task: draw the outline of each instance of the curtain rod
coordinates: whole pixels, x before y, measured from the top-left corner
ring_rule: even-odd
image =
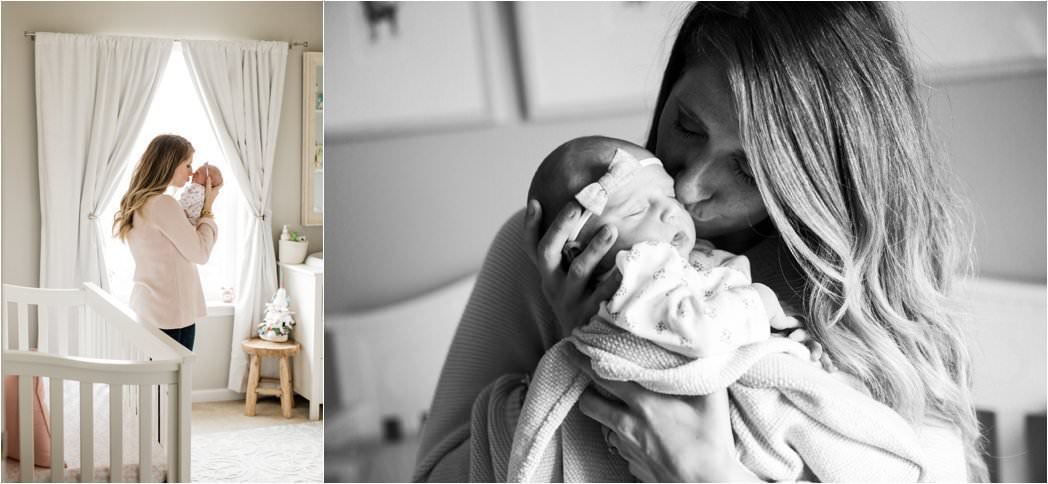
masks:
[[[288,45],[290,49],[296,46],[300,46],[304,48],[309,48],[309,41],[303,41],[301,42],[290,42]],[[24,36],[31,40],[35,40],[36,36],[36,32],[28,31],[24,31]],[[179,41],[183,39],[172,39],[170,40]]]

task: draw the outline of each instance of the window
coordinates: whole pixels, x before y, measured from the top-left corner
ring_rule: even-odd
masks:
[[[240,254],[234,248],[243,246],[241,234],[249,212],[229,163],[223,156],[217,140],[212,130],[203,104],[191,79],[180,44],[176,42],[167,65],[158,86],[142,129],[127,161],[127,167],[104,211],[101,225],[105,240],[104,255],[112,293],[126,301],[130,297],[134,263],[127,245],[112,235],[112,222],[121,198],[127,191],[132,173],[147,145],[156,135],[170,133],[181,135],[190,141],[195,149],[193,169],[207,161],[222,171],[224,184],[213,206],[216,222],[219,227],[219,235],[207,264],[197,267],[207,301],[220,301],[222,287],[236,287],[236,259]],[[169,188],[167,193],[177,197],[177,190]]]

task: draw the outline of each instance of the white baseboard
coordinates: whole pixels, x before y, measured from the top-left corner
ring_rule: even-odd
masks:
[[[238,393],[228,389],[223,388],[221,389],[214,389],[194,390],[192,393],[192,402],[196,403],[201,402],[244,400],[244,394]]]

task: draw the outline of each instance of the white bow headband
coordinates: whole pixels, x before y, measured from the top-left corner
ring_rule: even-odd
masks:
[[[575,195],[576,199],[584,209],[583,213],[579,220],[568,241],[575,241],[583,227],[592,215],[601,215],[606,207],[610,194],[619,187],[627,183],[637,171],[644,167],[657,164],[661,166],[661,161],[653,157],[640,160],[622,149],[616,149],[614,156],[607,173],[602,176],[599,180],[588,185]]]

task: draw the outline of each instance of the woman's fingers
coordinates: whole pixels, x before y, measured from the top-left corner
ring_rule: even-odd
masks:
[[[610,225],[604,225],[588,243],[584,251],[572,261],[568,274],[566,290],[576,293],[583,293],[583,289],[589,282],[594,271],[604,256],[613,245],[618,235],[616,228]]]
[[[616,269],[612,269],[606,278],[599,282],[590,297],[591,303],[599,305],[600,302],[611,299],[622,283],[622,274]]]
[[[825,370],[832,373],[838,371],[835,365],[832,361],[828,353],[829,352],[823,352],[819,360],[820,363]]]
[[[815,341],[811,341],[808,346],[811,354],[811,359],[816,362],[820,361],[823,355],[823,347],[819,342]]]
[[[579,398],[579,410],[585,415],[595,420],[602,425],[608,428],[611,433],[628,434],[632,431],[628,410],[622,405],[605,398],[588,387]]]
[[[524,251],[536,266],[538,266],[537,247],[542,235],[540,231],[541,209],[540,203],[536,200],[528,200],[525,213],[525,224],[522,243],[524,247]]]
[[[556,271],[560,267],[562,256],[562,249],[574,230],[581,214],[579,207],[576,203],[570,203],[563,208],[551,224],[549,228],[539,241],[537,245],[537,261],[536,266],[542,271],[549,273]]]
[[[639,480],[645,482],[657,482],[647,466],[649,462],[644,451],[638,443],[634,434],[638,429],[628,409],[610,401],[599,395],[591,389],[587,389],[580,398],[579,403],[580,410],[586,415],[600,423],[609,452],[621,457],[628,462],[630,473]]]
[[[788,338],[801,343],[805,343],[809,339],[808,332],[803,329],[798,329],[789,333]]]
[[[643,467],[637,463],[639,460],[628,459],[629,461],[629,472],[640,482],[650,483],[659,481],[653,477],[646,467]]]

